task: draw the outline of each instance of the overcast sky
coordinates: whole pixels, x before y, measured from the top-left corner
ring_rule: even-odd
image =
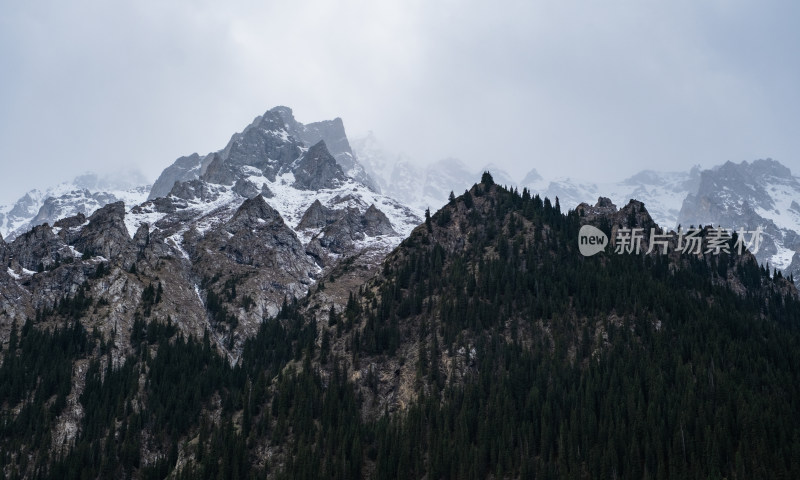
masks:
[[[454,155],[476,169],[493,161],[517,176],[534,167],[546,177],[566,176],[595,181],[616,180],[646,168],[672,171],[772,156],[800,175],[800,2],[711,1],[693,0],[444,2],[430,1],[160,1],[113,2],[76,0],[4,2],[0,25],[0,146],[3,155],[0,202],[12,201],[29,189],[60,182],[86,170],[110,171],[138,167],[152,180],[179,155],[216,151],[255,117],[275,105],[289,105],[302,123],[342,116],[350,137],[371,130],[388,146],[423,163]]]

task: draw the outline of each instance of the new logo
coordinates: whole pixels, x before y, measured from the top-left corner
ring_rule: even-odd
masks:
[[[588,257],[594,255],[599,252],[604,251],[608,242],[608,237],[602,230],[590,225],[583,225],[579,232],[579,250],[581,254]]]

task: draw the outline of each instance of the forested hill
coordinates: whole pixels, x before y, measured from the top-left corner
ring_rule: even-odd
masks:
[[[0,458],[6,475],[36,478],[330,478],[800,478],[800,303],[791,282],[758,266],[751,255],[579,255],[577,238],[585,213],[563,213],[557,202],[501,188],[486,173],[481,182],[429,217],[385,260],[380,273],[352,294],[344,309],[326,308],[326,292],[349,265],[343,261],[307,298],[286,302],[277,317],[264,319],[257,335],[246,341],[241,359],[233,367],[219,355],[209,338],[184,338],[174,326],[181,318],[138,320],[129,336],[133,353],[124,362],[110,363],[116,340],[82,328],[79,316],[87,300],[78,296],[15,327],[0,370]],[[650,219],[641,203],[634,203],[594,219],[601,228],[645,226]],[[57,449],[64,424],[79,431],[74,444]],[[69,396],[79,396],[80,412],[65,410]],[[71,382],[75,372],[85,372],[81,385]],[[55,330],[42,330],[38,324],[63,325]]]

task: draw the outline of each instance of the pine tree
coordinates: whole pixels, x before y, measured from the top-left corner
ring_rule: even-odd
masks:
[[[463,195],[464,204],[467,209],[471,209],[473,206],[473,200],[472,196],[468,190],[465,190],[464,194]]]
[[[428,232],[432,232],[432,228],[430,212],[429,208],[426,208],[425,213],[425,222]]]

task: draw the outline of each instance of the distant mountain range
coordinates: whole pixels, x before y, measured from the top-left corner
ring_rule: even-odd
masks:
[[[558,198],[563,210],[571,209],[584,202],[592,204],[601,196],[609,198],[617,205],[626,205],[631,198],[642,201],[655,222],[667,229],[711,224],[731,229],[753,230],[760,226],[764,229],[763,241],[756,255],[759,262],[800,278],[800,179],[778,161],[769,159],[737,164],[731,162],[706,170],[696,166],[685,172],[664,172],[645,170],[618,182],[599,183],[585,182],[569,178],[545,179],[533,168],[521,179],[515,178],[495,165],[488,165],[476,172],[457,159],[445,159],[422,168],[403,155],[388,152],[372,133],[351,142],[357,159],[385,193],[418,210],[435,209],[445,203],[451,190],[457,195],[467,189],[482,171],[489,170],[497,183],[531,191],[553,199]]]
[[[492,163],[475,172],[458,159],[447,158],[422,168],[404,155],[388,152],[373,134],[349,140],[341,118],[305,124],[297,121],[288,107],[276,107],[257,118],[241,132],[234,134],[224,149],[202,155],[195,153],[178,159],[163,171],[151,188],[141,174],[130,174],[114,178],[88,173],[43,191],[33,189],[13,204],[0,206],[0,234],[8,241],[38,225],[81,213],[88,216],[105,205],[122,200],[128,208],[171,195],[174,184],[204,179],[212,184],[227,184],[237,197],[250,197],[257,191],[279,212],[293,229],[298,224],[321,188],[331,186],[330,181],[316,178],[333,172],[313,171],[307,179],[277,177],[294,172],[298,166],[286,164],[322,141],[341,171],[339,182],[350,178],[357,191],[352,197],[362,213],[372,204],[398,200],[382,210],[390,217],[398,233],[405,231],[422,216],[425,208],[437,209],[446,202],[451,191],[460,195],[485,170],[490,171],[498,184],[524,188],[559,201],[564,211],[584,202],[591,204],[600,196],[609,197],[616,205],[625,205],[631,198],[642,201],[655,221],[666,228],[713,223],[727,228],[764,229],[764,238],[756,257],[762,263],[800,278],[800,181],[788,168],[771,159],[736,164],[731,162],[706,170],[696,166],[684,172],[664,172],[645,170],[618,182],[594,183],[567,178],[545,179],[533,168],[520,180]],[[291,147],[270,147],[263,132],[278,132],[279,141],[292,143]],[[320,200],[325,208],[334,208],[329,197],[322,193]],[[242,168],[254,166],[261,170],[243,174]],[[308,232],[295,231],[309,242]],[[219,167],[237,161],[237,168]],[[280,190],[288,184],[291,192]]]
[[[145,200],[151,188],[146,178],[136,170],[115,175],[100,175],[88,172],[78,176],[73,179],[42,190],[34,189],[28,192],[14,203],[0,206],[0,234],[7,240],[12,240],[17,236],[28,231],[35,226],[46,223],[53,224],[56,220],[81,213],[88,216],[101,207],[121,200],[127,205],[137,205]]]

